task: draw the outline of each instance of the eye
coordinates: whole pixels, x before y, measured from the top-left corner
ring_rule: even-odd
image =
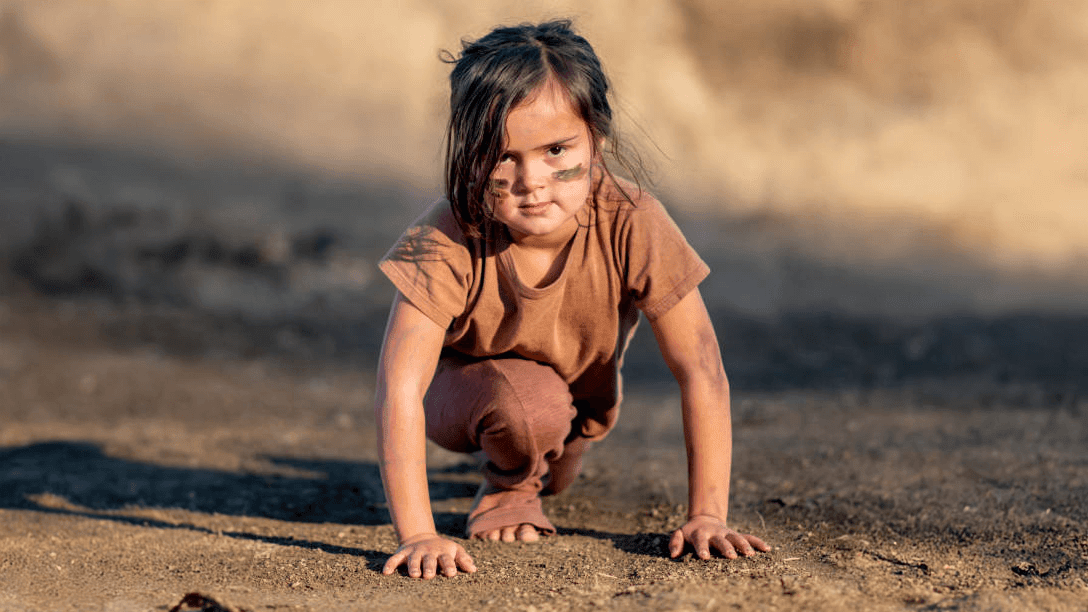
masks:
[[[552,157],[559,157],[563,155],[566,151],[566,147],[562,145],[557,145],[548,149],[547,154]]]
[[[501,154],[499,159],[499,163],[503,163],[511,161],[514,159],[512,154],[508,153],[504,153],[502,154]]]

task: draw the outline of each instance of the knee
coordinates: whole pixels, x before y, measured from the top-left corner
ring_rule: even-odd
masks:
[[[491,365],[498,375],[494,377],[487,409],[488,415],[480,420],[480,437],[501,438],[503,444],[515,454],[556,454],[562,451],[564,441],[570,432],[576,413],[568,386],[550,366],[519,359],[494,360]]]

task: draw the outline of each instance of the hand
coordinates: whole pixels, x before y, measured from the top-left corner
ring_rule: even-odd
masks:
[[[772,548],[757,537],[740,533],[728,528],[724,522],[715,517],[706,515],[698,515],[693,517],[682,527],[673,533],[669,545],[670,558],[677,558],[682,554],[686,543],[693,547],[696,555],[701,559],[706,560],[711,558],[711,545],[715,548],[727,559],[736,559],[738,555],[746,557],[754,555],[756,551],[767,552]]]
[[[458,569],[470,574],[476,571],[475,563],[461,545],[433,533],[428,533],[406,539],[384,565],[382,573],[390,576],[400,565],[406,565],[409,577],[429,579],[436,577],[439,568],[444,576],[451,577],[456,575]]]

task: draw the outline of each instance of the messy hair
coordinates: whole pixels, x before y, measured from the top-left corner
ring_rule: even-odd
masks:
[[[459,58],[447,53],[444,60],[454,65],[450,75],[450,114],[446,135],[445,165],[446,193],[454,215],[467,237],[480,237],[492,217],[491,205],[486,196],[490,176],[499,161],[504,145],[506,120],[510,111],[528,98],[550,78],[565,92],[575,112],[588,124],[594,155],[605,175],[614,178],[608,166],[608,159],[620,165],[637,190],[646,182],[646,171],[638,155],[625,149],[613,128],[613,114],[609,99],[609,82],[591,45],[573,30],[570,20],[555,20],[542,23],[496,28],[478,40],[463,40]],[[632,197],[617,183],[624,199],[633,202]],[[606,150],[597,150],[602,141]]]

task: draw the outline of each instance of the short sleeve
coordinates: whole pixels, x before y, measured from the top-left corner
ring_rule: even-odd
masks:
[[[711,270],[688,242],[660,202],[651,197],[644,197],[634,206],[625,207],[625,214],[621,222],[617,256],[625,276],[626,287],[636,306],[652,321],[667,312],[704,280]]]
[[[464,313],[473,272],[472,258],[469,246],[453,216],[447,201],[442,199],[411,225],[379,262],[379,268],[408,300],[444,329],[448,328],[454,319]]]

